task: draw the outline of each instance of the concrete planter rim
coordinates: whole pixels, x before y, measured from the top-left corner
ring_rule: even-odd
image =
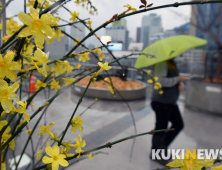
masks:
[[[147,87],[147,84],[141,81],[137,80],[136,81],[142,84],[142,87],[132,89],[120,90],[116,89],[120,92],[125,92],[135,90],[133,91],[140,90]],[[110,91],[109,89],[103,88],[89,87],[87,88],[90,89],[95,90]],[[76,83],[75,86],[77,86],[85,88],[86,86],[81,85]],[[133,80],[131,79],[126,79],[129,80]],[[133,81],[135,81],[134,79]]]

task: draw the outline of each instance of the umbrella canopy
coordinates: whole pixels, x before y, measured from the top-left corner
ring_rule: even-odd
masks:
[[[193,48],[204,45],[208,42],[207,41],[203,39],[192,36],[184,35],[178,35],[180,36],[169,37],[171,38],[162,39],[152,44],[143,50],[142,54],[143,53],[150,55],[152,56],[140,55],[136,62],[134,67],[137,68],[147,67],[154,64],[171,59],[192,48]]]

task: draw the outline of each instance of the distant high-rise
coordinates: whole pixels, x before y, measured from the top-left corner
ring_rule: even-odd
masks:
[[[112,39],[112,43],[122,43],[123,47],[123,50],[127,50],[129,45],[129,31],[127,29],[126,24],[126,20],[124,19],[119,20],[121,21],[115,21],[112,25],[112,27],[106,27],[106,33],[105,33],[107,36],[111,36]]]
[[[85,26],[81,23],[78,23],[74,24],[71,28],[71,36],[76,39],[79,38],[77,39],[82,40],[85,36]],[[70,49],[74,47],[75,42],[71,39],[69,39],[69,43],[70,41],[69,45]],[[79,52],[80,51],[85,50],[80,46],[75,50]]]
[[[207,50],[214,50],[221,49],[222,47],[222,20],[221,22],[222,16],[222,4],[220,3],[216,3],[212,4],[196,5],[192,7],[192,11],[190,23],[190,27],[189,34],[195,36],[202,38],[207,40],[208,42],[205,46],[206,51]]]
[[[173,29],[176,33],[178,35],[188,35],[189,33],[190,24],[189,23],[185,23],[187,24],[184,24],[180,26]]]
[[[164,38],[173,37],[171,36],[176,36],[177,34],[175,30],[166,30],[164,33]]]
[[[144,48],[146,48],[149,44],[150,37],[151,37],[156,34],[159,33],[163,32],[162,25],[162,21],[161,16],[158,15],[154,13],[151,14],[147,16],[143,16],[142,21],[141,34],[140,39],[143,44],[144,44]]]
[[[136,36],[136,42],[139,42],[137,43],[141,42],[141,27],[137,27]]]

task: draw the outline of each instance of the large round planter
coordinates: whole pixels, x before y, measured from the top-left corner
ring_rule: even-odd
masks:
[[[122,97],[116,92],[115,95],[111,94],[110,90],[108,89],[101,88],[89,87],[85,95],[85,96],[90,97],[103,99],[112,100],[123,100],[122,98],[123,96],[126,101],[127,100],[134,100],[142,98],[144,98],[146,94],[146,89],[147,85],[144,83],[140,81],[137,81],[143,84],[143,86],[139,88],[135,89],[125,90],[118,90],[118,91],[122,96]],[[78,84],[75,84],[73,90],[74,93],[80,95],[82,95],[86,87]]]
[[[222,85],[203,82],[193,81],[192,80],[187,82],[186,89],[185,105],[189,107],[192,107],[206,111],[215,113],[222,114]]]

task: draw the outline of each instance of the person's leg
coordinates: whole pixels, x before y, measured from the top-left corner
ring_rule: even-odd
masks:
[[[156,122],[155,126],[155,130],[166,129],[167,129],[168,123],[170,119],[171,116],[172,108],[167,104],[162,103],[158,102],[152,102],[151,104],[152,108],[155,112]],[[166,133],[167,132],[157,132],[159,133],[154,133],[152,140],[152,149],[166,149],[165,143],[164,141],[164,137]]]
[[[171,128],[172,128],[176,129],[172,131],[168,131],[165,136],[165,144],[167,148],[170,144],[175,138],[178,134],[183,128],[184,127],[183,120],[181,114],[177,105],[172,105],[173,110],[171,114],[170,120],[172,124]]]
[[[159,133],[154,133],[152,140],[152,150],[149,158],[158,163],[165,166],[168,163],[172,161],[167,153],[167,148],[165,144],[164,137],[166,133],[167,132],[157,132]],[[167,129],[169,120],[171,116],[172,108],[169,104],[166,104],[158,102],[152,102],[151,104],[152,108],[155,112],[156,119],[155,130],[166,129]],[[162,150],[161,153],[159,155],[161,159],[160,160],[153,157],[152,153],[153,149],[154,151],[158,149],[163,149],[165,153],[165,159],[163,159]]]

